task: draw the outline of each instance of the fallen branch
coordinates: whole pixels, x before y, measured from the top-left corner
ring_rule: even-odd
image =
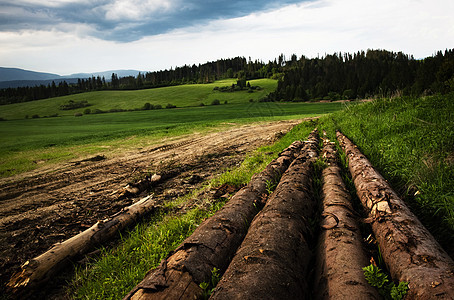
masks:
[[[369,261],[363,250],[362,238],[351,202],[350,196],[341,176],[341,170],[338,163],[336,147],[328,139],[324,139],[323,157],[328,166],[323,170],[322,177],[323,182],[322,225],[323,229],[320,236],[318,246],[314,289],[317,299],[380,299],[376,290],[368,284],[364,276],[362,268],[368,265]]]
[[[146,277],[123,299],[194,299],[202,294],[202,290],[198,284],[210,280],[211,272],[214,267],[218,269],[225,270],[236,250],[245,236],[251,221],[259,210],[264,197],[266,198],[268,185],[277,183],[282,175],[301,149],[302,143],[297,141],[281,153],[279,157],[271,162],[264,171],[252,177],[249,184],[236,193],[224,207],[210,218],[206,220],[175,250],[155,269],[150,270]]]
[[[368,160],[347,137],[338,131],[337,137],[349,161],[349,169],[352,175],[357,190],[357,194],[367,212],[372,223],[372,227],[381,251],[384,260],[394,280],[408,282],[409,284],[408,299],[454,299],[454,263],[429,232],[409,209],[405,203],[401,200],[382,176],[376,171]]]
[[[61,243],[55,244],[51,249],[37,257],[28,261],[21,266],[21,271],[13,275],[7,286],[17,291],[17,289],[39,285],[47,281],[75,257],[86,253],[95,246],[100,245],[115,236],[119,231],[132,224],[140,217],[152,211],[155,207],[155,202],[151,200],[151,195],[130,206],[121,210],[120,212],[103,221],[100,221],[88,229],[73,237]]]
[[[305,143],[301,154],[292,164],[284,175],[262,211],[255,217],[245,238],[210,299],[303,299],[308,296],[308,283],[306,277],[308,270],[308,266],[312,256],[307,240],[311,235],[308,220],[314,214],[316,206],[315,200],[312,196],[312,174],[313,164],[317,156],[317,139],[314,133],[309,141]]]

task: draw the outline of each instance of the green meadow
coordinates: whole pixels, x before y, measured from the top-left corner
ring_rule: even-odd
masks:
[[[111,91],[93,92],[0,107],[1,116],[8,121],[0,121],[0,177],[5,177],[53,164],[94,154],[106,154],[148,146],[166,138],[198,132],[217,130],[238,124],[285,119],[295,119],[320,115],[337,111],[346,105],[339,103],[293,103],[257,102],[276,87],[276,81],[267,79],[251,81],[253,86],[260,86],[263,90],[251,92],[246,91],[228,92],[215,91],[214,87],[229,86],[234,80],[227,80],[205,85],[188,85],[136,91]],[[122,109],[142,107],[146,101],[152,104],[165,106],[168,101],[178,107],[170,109],[141,110],[96,114],[85,114],[75,118],[74,113],[82,112],[84,108],[67,111],[58,110],[61,105],[70,101],[89,101],[91,110],[98,109],[106,111],[113,108]],[[40,117],[24,119],[23,115],[31,116],[37,113]],[[209,105],[215,99],[220,100],[221,105]],[[56,113],[59,113],[59,117],[43,118]],[[201,101],[206,102],[204,106],[198,105]]]

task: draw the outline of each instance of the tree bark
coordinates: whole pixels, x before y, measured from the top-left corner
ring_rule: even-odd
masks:
[[[306,241],[312,235],[308,221],[314,213],[316,205],[315,200],[312,196],[312,175],[313,163],[317,157],[317,138],[313,133],[311,138],[306,142],[301,154],[292,164],[283,176],[279,184],[270,197],[265,207],[254,219],[244,240],[210,299],[303,299],[309,295],[308,284],[306,277],[312,254]]]
[[[380,299],[377,291],[365,279],[362,268],[368,265],[369,261],[363,248],[361,233],[357,221],[357,216],[352,205],[350,195],[342,179],[335,144],[324,138],[323,158],[328,166],[323,170],[322,177],[323,184],[322,193],[322,231],[319,239],[315,277],[314,293],[317,299]]]
[[[302,142],[296,141],[292,145],[282,152],[278,158],[274,160],[260,173],[253,176],[249,184],[236,193],[224,207],[210,218],[206,220],[174,251],[155,269],[150,270],[146,277],[123,299],[193,299],[201,295],[202,291],[198,284],[205,282],[209,282],[211,278],[211,272],[214,267],[221,270],[225,270],[236,250],[245,236],[251,221],[257,213],[266,197],[269,186],[277,183],[290,164],[298,154],[302,146]]]
[[[86,253],[95,246],[99,245],[110,239],[118,233],[118,231],[134,223],[140,217],[152,211],[155,207],[155,202],[151,200],[151,195],[128,207],[123,209],[118,213],[103,221],[100,221],[88,229],[73,237],[61,243],[55,244],[51,249],[37,257],[28,261],[21,266],[21,271],[13,275],[8,284],[8,287],[15,289],[33,286],[41,284],[48,280],[75,257]]]
[[[338,131],[337,137],[349,160],[349,169],[352,175],[357,190],[357,194],[363,206],[369,214],[369,218],[372,223],[372,228],[380,248],[384,260],[394,280],[409,282],[409,291],[407,295],[407,299],[454,299],[454,263],[429,232],[392,189],[383,177],[376,171],[368,160],[348,138]]]

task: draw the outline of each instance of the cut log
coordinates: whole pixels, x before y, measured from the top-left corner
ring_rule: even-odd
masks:
[[[366,281],[362,268],[368,265],[369,261],[363,248],[362,238],[357,221],[357,216],[352,205],[350,195],[342,179],[335,145],[325,138],[322,155],[328,166],[323,170],[322,177],[323,184],[322,193],[322,230],[319,240],[316,263],[314,292],[316,299],[380,299],[377,291]]]
[[[405,204],[392,189],[386,181],[373,167],[369,161],[347,137],[338,131],[337,137],[348,158],[349,169],[352,175],[359,199],[369,214],[369,218],[383,258],[394,280],[409,282],[408,299],[454,299],[454,262]]]
[[[312,195],[312,175],[313,163],[317,157],[317,139],[314,133],[310,141],[306,142],[301,154],[292,164],[284,175],[262,211],[255,217],[245,238],[210,299],[304,299],[310,296],[307,279],[308,267],[312,254],[307,241],[311,234],[308,221],[315,212],[316,202]]]
[[[140,217],[152,211],[155,207],[155,203],[150,196],[149,196],[128,207],[123,209],[119,212],[106,220],[97,222],[95,225],[75,236],[61,243],[55,244],[51,249],[37,257],[28,261],[21,266],[21,271],[13,275],[7,286],[17,291],[17,289],[39,285],[47,281],[55,274],[75,257],[86,253],[94,247],[100,245],[114,236],[122,229],[134,223]]]
[[[225,270],[239,245],[245,236],[250,223],[259,210],[263,200],[267,195],[267,189],[270,184],[276,184],[282,175],[301,150],[302,142],[296,141],[292,145],[282,152],[278,158],[274,160],[260,173],[253,176],[248,185],[236,193],[224,207],[210,218],[206,220],[175,250],[155,269],[150,270],[146,277],[123,299],[194,299],[202,294],[199,284],[203,282],[209,282],[211,278],[211,272],[214,267],[221,270]]]

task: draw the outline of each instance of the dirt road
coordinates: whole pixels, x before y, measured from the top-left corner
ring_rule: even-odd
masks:
[[[202,182],[241,162],[246,152],[250,151],[262,145],[268,144],[293,127],[299,121],[280,121],[276,122],[240,126],[226,131],[207,134],[196,134],[179,138],[168,143],[113,157],[96,156],[90,159],[59,166],[51,170],[43,170],[15,177],[0,180],[0,279],[3,286],[25,261],[38,255],[50,248],[55,243],[60,242],[84,230],[96,222],[113,214],[143,196],[146,192],[133,183],[150,171],[167,172],[169,178],[153,188],[155,195],[164,199],[186,194]]]

